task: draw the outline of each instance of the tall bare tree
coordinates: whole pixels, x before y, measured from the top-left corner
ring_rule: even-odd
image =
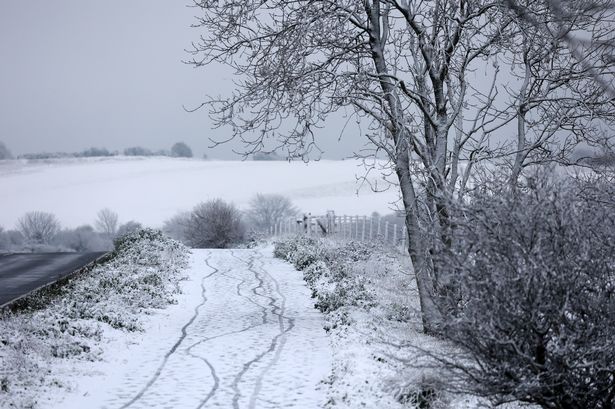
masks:
[[[249,207],[246,212],[247,220],[250,227],[260,232],[267,232],[281,219],[297,215],[298,209],[292,203],[290,199],[282,195],[276,194],[257,194],[250,200]]]
[[[499,66],[503,57],[519,53],[513,41],[520,34],[519,16],[499,0],[439,0],[427,2],[413,2],[405,0],[322,0],[312,1],[201,0],[194,3],[201,11],[195,25],[203,29],[203,34],[193,47],[191,63],[199,67],[215,61],[232,67],[240,79],[232,97],[212,99],[204,104],[218,125],[231,127],[234,137],[244,142],[248,154],[260,150],[272,139],[292,157],[306,157],[315,147],[314,130],[323,125],[329,114],[348,109],[362,124],[364,136],[371,142],[375,153],[384,153],[399,184],[407,225],[409,249],[417,279],[425,331],[436,331],[442,316],[434,298],[450,290],[448,273],[433,262],[433,255],[452,244],[449,204],[461,197],[483,161],[501,158],[514,162],[516,153],[531,151],[527,139],[519,145],[496,134],[511,124],[518,115],[518,104],[502,101],[501,90],[507,82],[512,95],[527,95],[520,90],[522,86],[502,77]],[[489,74],[487,85],[475,72]],[[529,154],[522,157],[521,168],[532,158]],[[556,132],[567,127],[555,124]],[[548,86],[539,95],[551,93]]]
[[[119,218],[117,213],[107,208],[105,208],[100,210],[97,214],[97,218],[95,221],[95,225],[97,230],[105,235],[109,238],[114,237],[117,231],[118,225],[118,218]]]

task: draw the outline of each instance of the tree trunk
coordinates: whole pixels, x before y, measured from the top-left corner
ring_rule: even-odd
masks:
[[[421,234],[418,215],[417,199],[410,173],[408,149],[398,149],[398,156],[396,166],[396,172],[399,181],[405,212],[405,219],[408,242],[408,250],[411,258],[418,290],[421,309],[424,332],[430,334],[436,334],[442,320],[442,316],[434,301],[433,264],[424,247],[424,238]]]

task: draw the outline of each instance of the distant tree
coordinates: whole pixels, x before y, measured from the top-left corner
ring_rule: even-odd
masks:
[[[99,244],[102,240],[99,236],[99,234],[95,232],[92,226],[84,225],[73,229],[65,229],[59,232],[53,242],[60,247],[78,252],[96,251],[100,249]]]
[[[173,239],[181,241],[188,244],[187,235],[188,226],[190,225],[191,213],[189,212],[182,212],[177,214],[171,218],[165,221],[163,225],[163,232]]]
[[[143,226],[139,223],[131,220],[119,226],[118,230],[117,231],[117,236],[119,237],[124,236],[131,233],[136,231],[142,229]]]
[[[60,224],[55,215],[40,211],[35,211],[27,213],[18,220],[18,229],[23,235],[26,241],[32,244],[49,244],[57,234],[60,228]]]
[[[0,141],[0,160],[12,159],[13,157],[11,153],[4,143]]]
[[[75,154],[75,156],[82,157],[104,157],[113,156],[113,153],[109,151],[105,148],[99,148],[94,147],[87,149],[77,154]]]
[[[118,223],[118,214],[107,208],[105,208],[100,210],[97,214],[97,218],[95,224],[97,230],[105,235],[109,238],[114,237],[117,231]]]
[[[250,227],[256,231],[261,232],[268,232],[280,219],[295,216],[299,211],[292,203],[290,199],[282,195],[276,194],[258,194],[250,200],[248,211],[246,211],[247,221]]]
[[[253,160],[256,161],[279,161],[284,160],[284,158],[276,153],[274,152],[257,152],[252,155]]]
[[[245,228],[241,218],[241,213],[233,204],[227,203],[220,199],[216,199],[201,203],[194,208],[190,216],[189,223],[186,230],[186,235],[189,245],[196,248],[226,248],[243,240],[245,233]]]
[[[123,152],[125,156],[152,156],[153,152],[151,150],[138,146],[134,147],[125,148]]]
[[[171,151],[171,156],[176,157],[184,157],[189,158],[193,157],[193,154],[191,149],[188,145],[183,142],[177,142],[172,146]]]

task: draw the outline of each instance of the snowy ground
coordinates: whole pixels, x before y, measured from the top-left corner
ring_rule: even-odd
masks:
[[[189,280],[182,283],[184,292],[179,298],[178,304],[157,312],[145,320],[144,333],[130,334],[118,331],[103,348],[105,352],[101,362],[70,362],[63,371],[66,382],[73,385],[71,393],[60,396],[53,390],[39,400],[41,408],[299,408],[312,409],[322,407],[326,398],[326,387],[320,383],[331,372],[331,351],[324,329],[322,316],[315,309],[300,274],[289,265],[272,257],[269,250],[193,250],[191,266],[187,272]]]
[[[0,225],[9,230],[25,212],[39,210],[54,213],[66,227],[75,227],[82,224],[91,224],[101,208],[108,207],[119,214],[121,222],[133,220],[155,227],[178,212],[192,209],[199,202],[214,198],[231,201],[243,208],[255,193],[278,193],[290,197],[301,210],[315,214],[323,214],[328,210],[335,210],[338,215],[367,215],[374,211],[388,214],[397,198],[397,189],[375,194],[365,185],[356,196],[360,185],[356,179],[366,173],[357,161],[322,161],[309,163],[274,161],[205,161],[196,159],[115,157],[110,158],[68,159],[29,162],[20,160],[0,161],[0,190],[7,199],[0,206]],[[387,186],[381,179],[378,183],[379,190]],[[379,179],[379,175],[373,174],[369,178]]]

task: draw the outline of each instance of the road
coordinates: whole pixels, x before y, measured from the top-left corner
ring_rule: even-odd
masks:
[[[90,253],[35,253],[0,255],[0,307],[40,287],[55,282],[103,255],[105,252],[92,252]]]
[[[72,373],[77,384],[72,395],[60,402],[51,402],[40,407],[71,409],[83,408],[128,409],[185,408],[266,409],[314,409],[325,406],[326,386],[321,383],[331,372],[332,352],[323,325],[323,317],[313,306],[314,302],[302,279],[302,275],[289,264],[273,258],[270,250],[193,250],[187,281],[178,303],[152,316],[138,340],[131,338],[108,347],[111,352],[106,355],[105,362],[88,364],[88,375]]]

